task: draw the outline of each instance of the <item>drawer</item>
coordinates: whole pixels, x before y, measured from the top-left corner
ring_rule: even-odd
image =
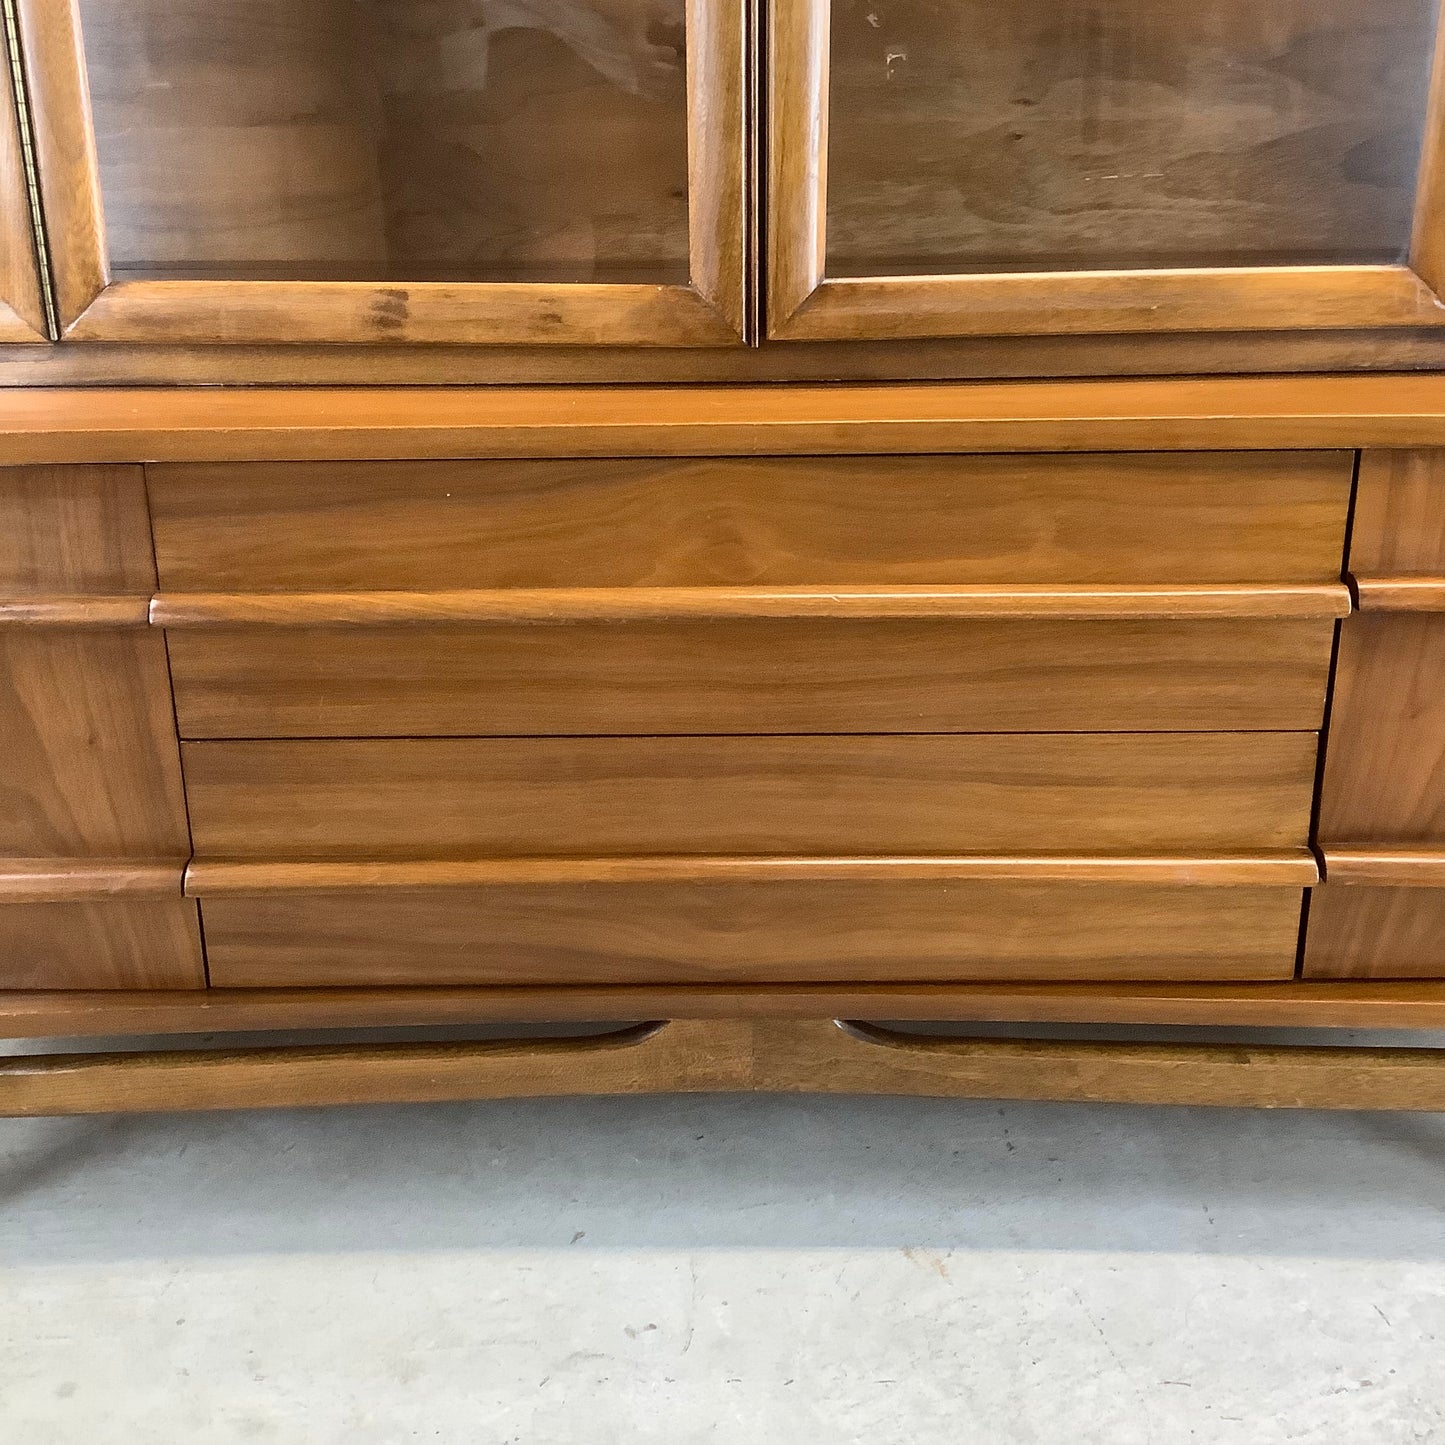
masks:
[[[813,737],[633,737],[191,742],[183,755],[195,850],[201,857],[306,858],[625,856],[631,854],[870,855],[972,852],[1221,853],[1306,847],[1317,741],[1307,733]]]
[[[1299,887],[1178,886],[1010,881],[730,881],[500,885],[482,888],[295,891],[202,897],[201,906],[212,985],[225,986],[856,982],[999,980],[1285,979],[1293,976],[1302,900]]]
[[[148,467],[160,583],[165,591],[420,590],[564,587],[995,585],[1138,583],[1326,582],[1339,579],[1354,457],[1347,451],[1052,455],[622,459],[173,464]]]
[[[186,738],[575,735],[1314,730],[1321,722],[1333,634],[1331,619],[791,619],[377,626],[178,626],[168,633],[179,726]]]

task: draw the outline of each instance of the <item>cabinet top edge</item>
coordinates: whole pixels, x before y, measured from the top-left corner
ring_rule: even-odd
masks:
[[[214,388],[46,388],[0,391],[0,465],[36,463],[471,457],[1243,450],[1445,446],[1445,374],[1379,374],[1168,379],[880,384],[585,387]]]

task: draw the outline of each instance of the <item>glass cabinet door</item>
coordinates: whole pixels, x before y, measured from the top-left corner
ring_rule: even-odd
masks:
[[[61,328],[72,339],[154,342],[409,342],[681,346],[740,342],[744,317],[744,0],[19,0],[20,20]]]
[[[772,0],[769,333],[789,339],[1426,326],[1445,323],[1445,160],[1436,37],[1438,0],[873,0]]]
[[[0,342],[42,342],[48,338],[48,322],[39,272],[31,203],[17,105],[8,61],[0,67],[4,74],[0,81]]]

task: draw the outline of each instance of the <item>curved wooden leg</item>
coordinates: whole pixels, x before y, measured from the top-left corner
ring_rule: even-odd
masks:
[[[1153,1043],[919,1036],[868,1024],[814,1018],[652,1022],[585,1038],[196,1050],[16,1057],[0,1060],[0,1113],[9,1116],[438,1101],[488,1098],[738,1091],[900,1095],[1268,1107],[1445,1110],[1445,1049]]]
[[[925,1036],[862,1023],[787,1021],[761,1021],[754,1044],[758,1062],[754,1087],[790,1091],[1282,1108],[1445,1110],[1445,1049],[1274,1045],[1264,1046]]]

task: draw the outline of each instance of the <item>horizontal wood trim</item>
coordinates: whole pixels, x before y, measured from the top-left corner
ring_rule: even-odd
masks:
[[[107,628],[145,626],[149,624],[152,598],[146,596],[58,595],[0,595],[0,626]]]
[[[958,881],[1008,879],[1069,883],[1149,883],[1209,886],[1308,886],[1319,879],[1314,854],[1302,848],[1231,857],[1175,858],[1082,857],[1070,855],[1001,857],[983,856],[874,858],[696,856],[411,860],[270,861],[246,859],[196,858],[186,868],[185,893],[198,897],[351,890],[459,889],[520,885],[596,885],[637,883]]]
[[[1445,307],[1426,283],[1407,266],[1243,266],[1222,268],[1041,272],[824,279],[789,317],[773,326],[774,338],[795,341],[1025,335],[1042,331],[1075,335],[1120,332],[1279,330],[1440,326],[1445,323]]]
[[[739,345],[742,337],[734,322],[692,287],[643,284],[409,282],[405,284],[333,281],[146,280],[111,281],[66,329],[67,340],[141,343],[178,342],[288,344],[380,341],[385,343],[535,345],[543,344],[657,347]]]
[[[11,858],[0,858],[0,903],[65,901],[120,896],[181,896],[185,858],[150,860],[92,858]]]
[[[706,986],[627,985],[440,988],[310,988],[0,991],[0,1038],[88,1037],[364,1027],[425,1027],[490,1023],[585,1022],[637,1019],[791,1017],[1205,1026],[1445,1029],[1445,980],[1194,983],[1011,983]]]
[[[583,622],[656,622],[759,619],[1146,618],[1238,617],[1296,619],[1341,617],[1350,612],[1349,592],[1342,583],[1292,586],[1061,588],[753,588],[719,587],[516,588],[421,592],[371,592],[160,594],[151,605],[150,620],[165,627],[264,625],[309,627],[408,624],[533,624]]]
[[[1353,591],[1360,611],[1445,613],[1445,577],[1358,577],[1353,579]]]
[[[1378,374],[1287,377],[853,385],[631,387],[354,388],[41,388],[0,390],[0,465],[33,462],[167,461],[790,454],[1414,447],[1445,444],[1445,374]]]
[[[1356,884],[1407,887],[1445,887],[1445,845],[1418,847],[1399,847],[1330,843],[1323,847],[1324,877],[1330,884]]]
[[[1437,1110],[1445,1108],[1445,1050],[1398,1048],[1263,1047],[917,1037],[870,1025],[775,1019],[644,1024],[600,1038],[210,1050],[8,1058],[0,1062],[0,1112],[8,1116],[438,1101],[455,1099],[719,1091],[854,1093],[1234,1106]]]

